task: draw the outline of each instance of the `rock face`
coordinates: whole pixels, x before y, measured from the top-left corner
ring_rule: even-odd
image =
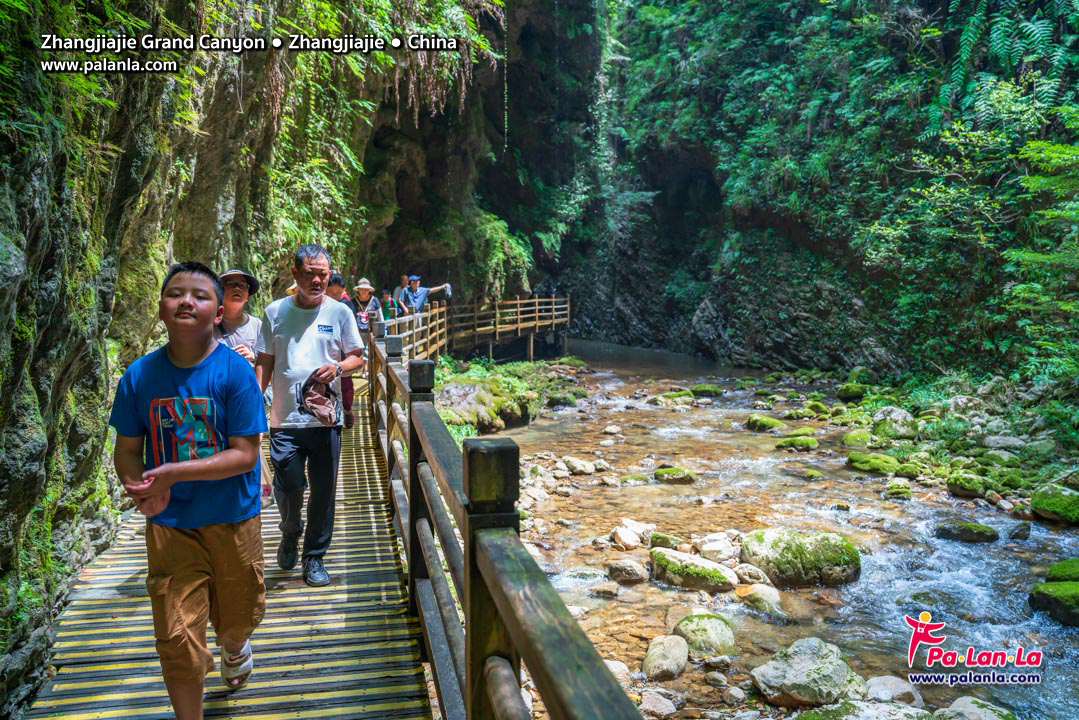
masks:
[[[685,639],[676,635],[655,637],[649,644],[641,669],[649,680],[667,680],[678,676],[684,669],[688,660],[689,647]]]
[[[777,653],[766,663],[752,670],[750,674],[755,684],[770,703],[786,707],[826,705],[845,700],[865,699],[867,692],[865,680],[855,673],[845,661],[837,647],[814,637],[799,639],[789,647]]]
[[[735,639],[728,620],[720,615],[708,613],[686,615],[674,628],[674,634],[685,639],[692,654],[699,657],[705,657],[720,654],[733,654],[736,650]]]
[[[1072,489],[1059,484],[1049,483],[1037,488],[1031,496],[1031,508],[1033,512],[1042,517],[1068,523],[1079,524],[1079,490]]]
[[[804,534],[788,529],[771,528],[751,532],[744,537],[741,555],[742,561],[756,566],[763,570],[777,587],[805,587],[819,584],[833,586],[852,582],[859,577],[861,568],[860,556],[856,548],[845,538],[834,533],[822,533]]]
[[[729,590],[738,583],[737,575],[729,568],[701,557],[665,548],[652,548],[650,554],[654,580],[689,589],[704,590],[711,593],[722,592]]]

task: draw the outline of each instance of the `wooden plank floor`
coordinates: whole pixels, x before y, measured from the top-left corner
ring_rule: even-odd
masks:
[[[216,670],[206,678],[205,715],[209,718],[431,718],[428,693],[419,656],[419,629],[415,618],[408,615],[403,584],[404,577],[383,478],[386,471],[373,448],[371,416],[358,414],[356,427],[344,433],[334,538],[325,563],[333,582],[324,588],[307,588],[298,569],[283,571],[276,566],[278,512],[272,507],[263,514],[267,597],[266,616],[251,640],[255,655],[255,672],[245,689],[227,693]],[[172,718],[154,647],[151,614],[145,588],[146,567],[143,516],[134,516],[125,524],[114,546],[84,570],[72,593],[72,601],[59,620],[53,660],[57,673],[32,706],[28,718],[61,717],[73,720],[97,718]],[[356,409],[366,413],[366,398],[357,393]]]

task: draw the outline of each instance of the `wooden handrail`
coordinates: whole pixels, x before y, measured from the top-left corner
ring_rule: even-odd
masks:
[[[524,658],[549,714],[556,720],[640,719],[637,711],[518,537],[519,449],[508,439],[466,439],[462,451],[453,440],[434,406],[434,362],[416,358],[401,365],[403,341],[399,336],[382,336],[383,325],[375,323],[369,338],[371,402],[377,407],[378,439],[386,458],[397,527],[403,538],[407,563],[410,606],[419,615],[423,636],[422,657],[430,661],[443,716],[449,720],[487,720],[528,717],[519,696],[520,661]],[[436,347],[450,336],[448,322],[445,335],[431,337],[430,347]],[[519,307],[530,301],[512,301]]]

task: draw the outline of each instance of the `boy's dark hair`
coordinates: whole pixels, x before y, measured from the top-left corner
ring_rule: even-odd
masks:
[[[345,283],[342,274],[337,272],[333,272],[329,277],[329,279],[327,283],[327,287],[338,286],[344,287]]]
[[[392,295],[392,293],[390,290],[386,289],[382,289],[381,292],[382,295],[386,295],[388,294]]]
[[[189,273],[207,277],[212,281],[219,305],[223,305],[224,293],[222,284],[216,273],[208,267],[198,262],[189,261],[187,262],[175,263],[171,265],[167,274],[162,284],[160,297],[164,296],[165,290],[169,282],[175,275],[183,273]]]
[[[302,268],[305,259],[313,260],[320,256],[325,256],[328,264],[332,265],[328,252],[322,247],[316,244],[306,244],[298,247],[294,255],[294,267],[298,269]]]

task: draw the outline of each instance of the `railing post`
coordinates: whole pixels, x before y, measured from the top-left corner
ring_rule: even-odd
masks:
[[[392,406],[395,399],[396,385],[393,379],[395,367],[401,365],[402,344],[402,338],[398,335],[385,336],[386,363],[382,371],[385,377],[386,395],[384,399],[387,412],[386,431],[387,429],[386,457],[387,477],[391,476],[396,463],[393,448],[393,429],[395,424]]]
[[[415,404],[421,402],[434,402],[434,363],[428,360],[411,360],[408,365],[409,381],[409,418],[408,457],[409,469],[407,491],[409,506],[409,515],[407,529],[409,537],[409,555],[407,559],[409,583],[409,612],[418,613],[416,589],[416,579],[430,577],[423,556],[417,529],[417,522],[426,517],[430,523],[430,515],[421,484],[418,467],[423,460],[423,451],[414,414]]]
[[[470,720],[488,720],[494,716],[485,683],[484,664],[489,656],[496,655],[508,659],[516,679],[520,672],[520,658],[477,565],[476,550],[476,533],[482,529],[510,527],[519,532],[519,517],[514,506],[519,496],[519,447],[511,439],[495,439],[466,439],[463,444],[463,488],[468,501],[464,528],[462,532],[465,560],[465,595],[463,599],[466,633],[466,717]]]

